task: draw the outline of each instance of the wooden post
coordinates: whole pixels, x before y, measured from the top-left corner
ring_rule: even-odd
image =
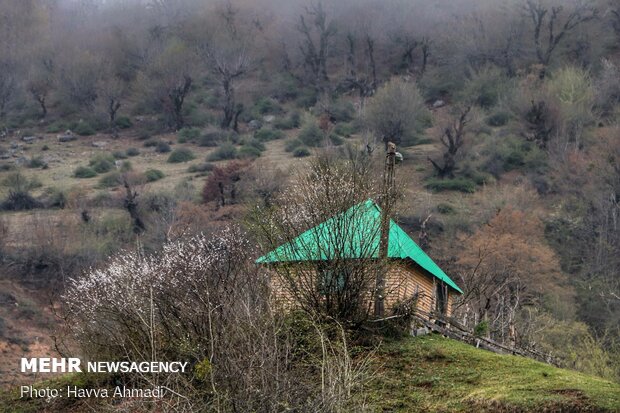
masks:
[[[394,143],[388,142],[387,147],[386,158],[384,170],[382,195],[381,204],[381,219],[379,256],[378,259],[382,262],[376,278],[375,306],[374,311],[375,317],[383,317],[385,313],[384,294],[385,296],[385,281],[388,269],[389,226],[390,219],[391,205],[393,196],[394,176],[394,167],[395,163],[396,147]]]

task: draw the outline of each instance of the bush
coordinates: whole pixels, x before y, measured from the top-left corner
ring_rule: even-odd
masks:
[[[393,79],[380,89],[369,103],[366,112],[366,122],[370,129],[378,136],[383,136],[387,140],[399,145],[403,143],[415,143],[415,139],[429,123],[430,115],[415,84]]]
[[[206,158],[209,161],[213,161],[226,160],[235,159],[237,156],[237,150],[233,144],[226,142],[220,146]]]
[[[159,142],[158,142],[155,148],[155,151],[158,153],[167,153],[171,151],[171,148],[169,144],[165,142],[161,141]]]
[[[178,148],[173,151],[169,156],[167,162],[170,163],[178,163],[187,162],[196,158],[193,153],[190,149],[186,148]]]
[[[495,127],[498,127],[503,126],[507,124],[511,117],[511,113],[504,111],[498,111],[487,117],[486,121],[487,125]]]
[[[37,208],[41,208],[43,206],[40,202],[35,199],[26,191],[10,191],[7,198],[4,202],[0,203],[0,210],[14,211],[29,210]]]
[[[456,212],[455,208],[451,205],[446,203],[438,203],[436,207],[437,211],[442,214],[452,214]]]
[[[127,157],[127,153],[119,150],[120,151],[114,151],[112,154],[114,158],[119,160],[122,159],[126,159]]]
[[[194,142],[200,135],[200,131],[198,128],[184,127],[179,131],[177,135],[177,139],[178,143]]]
[[[145,147],[156,147],[160,142],[159,140],[147,138],[144,142],[143,145]]]
[[[295,111],[289,117],[285,118],[277,119],[274,123],[274,128],[284,130],[292,129],[300,127],[301,122],[301,116],[299,112]]]
[[[482,152],[486,158],[482,165],[482,170],[491,174],[498,178],[502,173],[517,169],[523,169],[524,171],[541,173],[545,171],[547,167],[547,156],[544,150],[540,149],[534,142],[524,140],[514,136],[510,136],[497,140],[493,140],[488,143]]]
[[[257,101],[252,109],[252,113],[259,115],[274,114],[281,113],[283,110],[281,106],[274,100],[266,97],[262,97]]]
[[[114,157],[110,154],[104,155],[98,155],[94,157],[89,161],[89,165],[95,172],[100,173],[104,173],[108,172],[113,169],[115,165],[115,161]]]
[[[206,163],[196,164],[190,166],[187,171],[190,173],[199,173],[212,171],[215,166],[214,164],[207,162]]]
[[[357,126],[352,123],[339,123],[335,126],[334,131],[335,135],[336,134],[347,138],[357,132]]]
[[[460,91],[463,87],[465,80],[463,71],[449,65],[441,65],[443,66],[431,67],[420,80],[420,89],[425,99],[432,102],[441,99],[445,99],[454,93]]]
[[[469,79],[465,82],[465,86],[461,93],[461,100],[465,101],[469,101],[483,108],[490,108],[496,105],[501,96],[505,95],[511,89],[511,81],[503,74],[501,70],[495,67],[485,67],[474,73],[470,74]]]
[[[337,146],[339,146],[343,144],[344,142],[344,140],[339,136],[335,134],[330,134],[329,139],[332,145]]]
[[[257,140],[264,142],[280,139],[284,137],[284,133],[279,130],[277,130],[264,128],[257,131],[256,131],[254,135]]]
[[[431,178],[426,181],[425,187],[438,192],[443,191],[451,190],[452,191],[458,191],[467,193],[471,193],[475,192],[476,186],[475,182],[469,179],[465,178],[444,179],[436,178]]]
[[[140,153],[139,149],[135,148],[131,147],[133,148],[129,148],[126,150],[126,154],[129,158],[130,157],[138,156]]]
[[[117,186],[120,185],[121,179],[120,173],[116,171],[105,174],[101,177],[99,181],[98,186],[100,188],[112,188]]]
[[[97,176],[97,172],[91,168],[89,167],[81,166],[77,168],[76,168],[74,172],[74,177],[79,178],[92,178],[96,176]]]
[[[97,132],[96,131],[91,125],[91,124],[85,121],[79,121],[75,126],[73,130],[76,134],[83,136],[88,136],[93,135]]]
[[[309,150],[310,149],[308,149],[304,147],[299,147],[293,151],[293,156],[298,158],[302,157],[306,157],[310,155],[311,154]]]
[[[307,146],[312,147],[316,147],[321,146],[324,141],[324,134],[323,132],[316,123],[312,122],[303,127],[298,136],[300,141]]]
[[[329,111],[330,119],[334,122],[349,122],[355,118],[355,109],[353,105],[349,102],[345,101],[336,101],[329,107]]]
[[[244,143],[244,146],[249,146],[257,149],[262,152],[263,151],[266,149],[265,144],[260,141],[256,139],[252,139]]]
[[[199,146],[206,147],[215,147],[225,140],[226,140],[227,136],[225,132],[221,130],[216,129],[214,130],[209,130],[204,132],[200,137],[198,141]]]
[[[27,166],[29,168],[46,168],[47,164],[45,163],[41,157],[33,157],[28,161]]]
[[[155,169],[147,169],[144,174],[147,182],[154,182],[159,180],[165,177],[165,175],[161,170]]]
[[[292,152],[299,147],[303,145],[303,141],[302,143],[299,139],[292,139],[288,141],[287,141],[284,148],[286,152]]]
[[[237,156],[242,159],[253,159],[257,158],[261,156],[261,150],[255,147],[251,146],[247,146],[243,145],[239,150]]]
[[[116,117],[115,124],[116,126],[121,129],[127,129],[132,127],[133,126],[132,122],[130,118],[126,116],[121,116],[117,118]]]

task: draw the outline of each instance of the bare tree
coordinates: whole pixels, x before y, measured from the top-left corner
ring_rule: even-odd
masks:
[[[456,165],[456,157],[459,150],[465,142],[465,128],[468,122],[468,115],[471,109],[471,105],[462,110],[457,120],[450,126],[445,129],[440,141],[446,149],[443,156],[443,166],[441,166],[435,161],[429,157],[427,158],[431,163],[441,178],[448,177],[453,178]]]
[[[114,137],[118,137],[118,129],[116,122],[117,113],[120,109],[123,101],[127,95],[129,87],[128,83],[119,76],[112,68],[108,68],[100,81],[98,85],[99,94],[103,99],[106,112],[108,116],[109,127]]]
[[[314,87],[319,95],[323,94],[327,89],[330,81],[327,69],[327,62],[332,39],[336,33],[336,28],[333,22],[329,20],[326,12],[323,7],[321,2],[306,9],[306,16],[300,15],[299,23],[296,28],[302,35],[303,39],[300,45],[300,49],[304,60],[304,66],[311,76]],[[307,23],[309,19],[312,23]]]
[[[555,50],[565,37],[573,31],[578,26],[594,19],[598,17],[598,10],[586,2],[579,1],[569,10],[565,11],[564,6],[548,6],[544,4],[542,0],[526,0],[525,9],[530,18],[534,28],[533,37],[536,55],[539,63],[544,66],[548,66]],[[544,70],[540,76],[544,77]]]
[[[377,83],[377,70],[375,58],[375,41],[368,33],[363,37],[364,49],[364,54],[361,60],[367,63],[367,73],[359,73],[357,68],[358,64],[357,50],[357,40],[354,34],[350,32],[346,36],[348,49],[347,60],[348,72],[340,87],[345,90],[350,89],[357,90],[363,108],[365,99],[375,94]]]

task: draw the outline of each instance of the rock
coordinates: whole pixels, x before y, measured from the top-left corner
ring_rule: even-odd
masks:
[[[262,124],[260,121],[256,120],[251,120],[248,125],[251,130],[257,130],[261,128],[262,128]]]
[[[73,141],[77,139],[74,135],[70,134],[66,134],[64,135],[58,135],[57,137],[59,142],[68,142]]]
[[[11,157],[11,153],[9,152],[2,152],[4,153],[0,153],[0,159],[9,159]]]
[[[98,148],[105,148],[107,146],[107,142],[103,141],[96,141],[91,143],[92,146]]]
[[[267,115],[263,117],[263,121],[267,123],[270,123],[274,121],[275,120],[275,116],[271,115]]]
[[[10,143],[11,150],[12,149],[16,149],[20,146],[19,145],[18,143],[13,141],[13,142]]]
[[[23,157],[20,157],[15,160],[15,164],[18,165],[22,165],[26,164],[29,160],[25,157],[21,156]]]
[[[445,106],[445,102],[442,100],[437,100],[432,104],[433,108],[440,108],[444,106]]]
[[[31,144],[38,138],[34,136],[24,136],[26,137],[22,137],[22,141],[26,142],[27,143]]]
[[[427,327],[421,327],[423,328],[418,328],[411,331],[411,335],[415,336],[415,337],[429,334],[429,331]]]

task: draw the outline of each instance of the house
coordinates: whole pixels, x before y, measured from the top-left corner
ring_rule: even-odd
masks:
[[[326,276],[322,269],[326,267],[325,263],[336,259],[346,263],[366,257],[368,263],[377,259],[379,255],[381,235],[381,209],[373,200],[367,200],[336,215],[259,258],[256,263],[267,266],[276,272],[281,268],[302,272],[306,277],[309,271],[316,281],[315,285],[320,288]],[[433,319],[437,314],[451,316],[454,299],[463,292],[422,249],[390,218],[387,252],[388,264],[385,274],[385,307],[388,313],[395,303],[417,296],[417,311],[419,315]],[[292,301],[292,296],[283,283],[276,277],[271,277],[276,300]],[[370,291],[368,297],[372,300]]]

